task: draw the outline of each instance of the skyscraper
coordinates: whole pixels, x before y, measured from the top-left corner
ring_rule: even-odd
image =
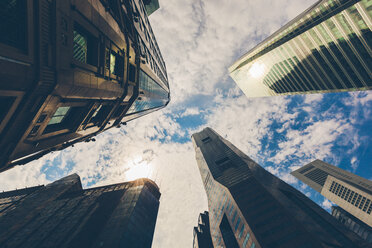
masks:
[[[166,106],[170,100],[170,95],[166,67],[147,16],[159,7],[158,0],[128,0],[124,1],[114,0],[45,0],[36,1],[28,0],[1,0],[0,5],[0,149],[0,172],[19,164],[23,164],[38,158],[52,151],[64,149],[78,142],[93,141],[96,135]]]
[[[342,208],[371,227],[372,227],[372,182],[366,179],[349,172],[342,169],[319,160],[316,160],[290,173],[291,174]]]
[[[79,176],[74,174],[44,186],[40,186],[0,193],[0,247],[14,248],[19,247],[35,248],[48,247],[66,247],[70,248],[91,247],[121,247],[140,248],[151,247],[158,210],[160,194],[157,185],[149,179],[139,179],[134,181],[83,190]]]
[[[370,247],[352,232],[347,229],[328,213],[300,192],[268,172],[229,142],[220,136],[209,127],[191,136],[195,149],[197,162],[208,199],[209,214],[212,240],[215,247],[247,247],[251,248],[258,247],[266,248],[279,247],[293,248],[316,247]]]
[[[246,96],[251,97],[311,93],[317,93],[372,89],[371,35],[372,17],[370,0],[320,0],[305,11],[237,60],[229,69],[230,74]]]
[[[211,237],[209,221],[209,214],[206,210],[205,212],[200,214],[199,217],[198,222],[198,226],[194,227],[193,238],[193,248],[213,248],[213,245]]]
[[[372,228],[353,216],[346,211],[341,208],[337,206],[332,206],[332,216],[333,216],[339,221],[346,226],[346,227],[354,232],[363,239],[370,243],[372,243]]]

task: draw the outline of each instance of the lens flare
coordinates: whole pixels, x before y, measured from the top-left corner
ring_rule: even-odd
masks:
[[[151,174],[152,174],[153,170],[152,166],[145,161],[142,161],[138,163],[133,163],[130,169],[125,172],[125,176],[127,180],[132,181],[130,180],[135,180],[141,178],[150,178]]]
[[[253,77],[254,78],[258,78],[262,76],[264,74],[265,66],[264,64],[257,62],[253,64],[249,70],[249,75]]]

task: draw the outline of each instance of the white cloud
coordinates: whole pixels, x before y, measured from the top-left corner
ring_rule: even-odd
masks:
[[[354,172],[355,172],[359,165],[359,162],[355,156],[353,158],[352,156],[351,162],[350,160],[351,166],[352,168]]]
[[[202,113],[203,112],[198,109],[200,108],[194,107],[192,108],[188,108],[182,113],[181,113],[180,117],[184,117],[189,116],[198,115]]]
[[[151,16],[150,20],[168,69],[172,100],[167,108],[130,122],[121,128],[108,131],[98,136],[95,142],[78,144],[61,152],[56,152],[38,160],[0,174],[0,189],[8,190],[33,185],[44,184],[70,173],[77,172],[82,178],[84,185],[96,186],[126,181],[126,172],[138,165],[151,164],[153,169],[149,176],[161,186],[161,201],[154,239],[152,247],[192,247],[192,228],[197,224],[198,214],[207,209],[207,201],[196,163],[194,151],[191,142],[181,143],[173,142],[178,138],[189,138],[192,133],[206,126],[210,126],[257,162],[266,166],[267,170],[289,183],[298,184],[298,180],[288,174],[293,170],[316,158],[320,159],[329,158],[336,160],[332,155],[332,150],[335,140],[345,144],[352,144],[349,154],[361,145],[353,124],[357,120],[355,116],[350,119],[340,111],[329,111],[319,114],[316,107],[323,99],[323,95],[307,95],[302,99],[305,106],[291,112],[288,106],[291,101],[289,97],[278,97],[247,99],[227,75],[227,68],[234,60],[290,19],[294,17],[311,4],[314,0],[284,0],[280,1],[266,0],[238,0],[234,1],[212,0],[206,1],[194,0],[188,1],[162,0],[160,9]],[[372,93],[351,93],[344,104],[359,109],[370,105]],[[174,118],[202,114],[206,124],[185,129]],[[310,115],[299,124],[297,113],[303,109]],[[278,153],[272,154],[268,144],[278,144]],[[329,207],[330,201],[324,200],[323,207]],[[280,139],[274,135],[274,131],[281,134]],[[307,188],[301,183],[302,192]],[[371,116],[369,112],[364,112],[364,116]],[[205,105],[196,107],[200,102]],[[272,128],[275,123],[280,126]],[[295,159],[295,163],[287,162]],[[57,172],[52,166],[58,167]],[[293,127],[300,125],[301,129]]]
[[[322,207],[328,210],[330,210],[333,204],[332,203],[332,202],[327,199],[324,199],[324,200],[321,205],[322,205]]]

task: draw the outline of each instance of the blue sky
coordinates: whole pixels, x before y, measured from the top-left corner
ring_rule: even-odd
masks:
[[[172,100],[168,107],[129,123],[125,126],[113,129],[98,136],[95,142],[78,144],[61,152],[55,152],[35,161],[0,174],[0,190],[6,190],[47,183],[75,172],[79,174],[86,188],[131,180],[137,175],[150,177],[160,185],[162,195],[154,238],[153,247],[192,247],[192,228],[196,225],[199,213],[207,209],[207,200],[196,163],[190,136],[205,127],[210,126],[269,171],[300,190],[328,211],[331,203],[289,174],[293,170],[315,159],[320,159],[372,180],[371,159],[372,91],[359,92],[286,96],[250,99],[244,95],[228,75],[227,68],[241,55],[315,2],[311,0],[238,0],[231,1],[215,0],[192,0],[188,1],[160,0],[161,8],[149,18],[167,66],[171,90]]]

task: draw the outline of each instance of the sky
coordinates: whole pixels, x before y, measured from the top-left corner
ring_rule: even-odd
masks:
[[[42,184],[46,184],[72,173],[78,173],[85,188],[117,183],[141,177],[148,177],[156,181],[162,194],[153,243],[153,248],[175,247],[180,248],[192,246],[193,228],[197,223],[198,215],[209,207],[196,162],[190,136],[208,126],[212,128],[269,171],[298,189],[328,211],[332,203],[293,177],[288,173],[316,159],[319,159],[372,180],[371,159],[372,91],[254,98],[247,98],[229,76],[227,68],[238,58],[315,2],[314,0],[190,0],[186,1],[172,0],[160,0],[160,9],[150,16],[150,21],[166,64],[171,91],[171,102],[166,108],[130,122],[125,126],[113,129],[97,136],[96,142],[82,143],[58,152],[54,152],[28,164],[16,167],[0,174],[0,190],[10,190]]]

